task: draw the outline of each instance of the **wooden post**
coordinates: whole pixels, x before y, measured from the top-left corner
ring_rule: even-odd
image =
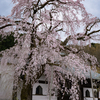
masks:
[[[49,96],[49,100],[51,100],[51,94],[53,81],[53,67],[51,65],[51,74],[50,87],[50,91]]]
[[[93,84],[91,72],[90,70],[90,74],[91,84],[92,90],[93,100],[95,100],[94,96],[93,85]]]

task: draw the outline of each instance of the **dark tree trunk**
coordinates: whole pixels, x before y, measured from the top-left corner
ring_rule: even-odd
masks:
[[[23,83],[23,87],[21,91],[21,100],[32,100],[32,85],[30,84],[29,83],[26,87],[25,83]]]
[[[13,91],[12,96],[12,100],[16,100],[17,96],[17,92],[13,89],[12,93]]]

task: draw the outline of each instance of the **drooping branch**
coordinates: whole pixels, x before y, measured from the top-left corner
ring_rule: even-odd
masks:
[[[35,30],[36,29],[41,25],[44,24],[42,22],[38,24],[35,26]]]
[[[49,13],[50,19],[50,25],[49,30],[51,30],[52,26],[52,16],[51,12]]]

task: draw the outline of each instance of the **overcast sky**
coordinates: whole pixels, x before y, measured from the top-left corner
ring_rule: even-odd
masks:
[[[100,19],[100,0],[85,0],[84,4],[86,8],[87,11],[95,16],[99,17]]]
[[[85,0],[85,2],[84,3],[86,8],[88,12],[94,14],[92,15],[96,16],[100,18],[100,9],[99,11],[100,7],[100,0]],[[13,2],[12,4],[11,0],[0,0],[0,15],[5,16],[10,15],[12,7],[13,7]]]
[[[12,4],[11,0],[0,0],[0,15],[5,16],[10,15],[12,7],[13,7],[13,2]]]

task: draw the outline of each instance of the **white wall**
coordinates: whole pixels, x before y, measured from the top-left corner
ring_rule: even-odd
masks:
[[[93,98],[84,98],[84,100],[93,100]],[[95,100],[98,100],[98,98],[95,98]]]
[[[36,88],[40,85],[43,89],[43,95],[48,95],[48,84],[45,84],[35,83],[33,87],[33,93],[35,96],[36,92]]]
[[[83,88],[83,94],[84,100],[93,100],[92,89],[92,88]],[[90,94],[90,97],[86,97],[85,94],[86,90],[89,90]],[[95,91],[97,91],[97,89],[93,89]],[[95,98],[95,100],[98,100],[98,98]]]
[[[32,98],[32,100],[49,100],[49,96],[43,96],[37,95],[39,96],[33,95]],[[51,100],[57,100],[57,97],[53,96],[52,95]]]
[[[48,90],[49,86],[48,84],[40,83],[35,83],[33,87],[32,100],[49,100],[49,94]],[[43,90],[43,95],[35,95],[36,93],[36,88],[39,86],[41,86]],[[51,99],[52,100],[57,100],[57,97],[56,96],[52,96]],[[42,78],[41,76],[39,80],[44,80],[45,82],[45,76],[42,76]]]

